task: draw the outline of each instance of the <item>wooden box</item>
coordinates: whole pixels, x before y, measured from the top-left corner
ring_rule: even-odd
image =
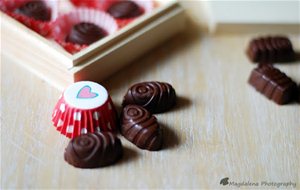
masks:
[[[134,59],[146,52],[168,38],[184,29],[185,18],[183,9],[176,0],[160,0],[158,7],[154,9],[151,13],[141,16],[131,23],[115,33],[91,45],[85,49],[73,55],[70,54],[57,44],[44,38],[12,18],[1,12],[2,38],[2,47],[3,53],[11,59],[13,59],[56,87],[62,90],[68,85],[76,81],[86,80],[99,81],[104,79],[129,63]]]

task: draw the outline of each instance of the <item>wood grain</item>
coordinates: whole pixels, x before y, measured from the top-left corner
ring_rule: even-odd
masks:
[[[124,158],[116,165],[100,169],[87,170],[77,169],[63,161],[63,152],[68,142],[67,138],[59,134],[51,124],[51,112],[60,94],[57,90],[2,55],[1,84],[2,89],[1,100],[1,162],[1,189],[20,188],[33,189],[50,188],[55,189],[136,188],[176,188],[219,189],[223,187],[219,183],[222,178],[227,177],[236,182],[247,181],[258,182],[262,181],[285,182],[291,181],[300,185],[299,174],[299,135],[300,113],[299,104],[279,106],[263,97],[247,84],[247,80],[254,65],[249,62],[244,52],[249,40],[258,34],[222,35],[212,36],[200,33],[197,25],[190,22],[186,32],[174,38],[135,62],[103,83],[108,89],[116,105],[119,106],[128,87],[133,83],[150,80],[171,82],[179,95],[178,105],[171,111],[157,116],[165,131],[165,148],[158,152],[152,152],[140,150],[121,137],[125,150]],[[300,84],[300,61],[277,66]],[[294,44],[296,50],[300,51],[299,34],[288,35]]]

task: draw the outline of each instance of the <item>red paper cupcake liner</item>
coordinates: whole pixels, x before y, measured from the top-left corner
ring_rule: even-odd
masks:
[[[52,115],[52,121],[57,130],[62,134],[70,138],[74,138],[75,137],[89,132],[93,133],[97,131],[107,131],[116,132],[118,124],[117,122],[117,114],[114,106],[112,101],[110,97],[108,99],[103,105],[97,108],[88,110],[82,109],[78,109],[68,105],[63,96],[62,96],[56,105]]]
[[[87,47],[87,45],[81,45],[68,42],[65,41],[66,38],[70,31],[73,26],[81,22],[87,22],[92,23],[104,29],[108,34],[109,35],[117,31],[118,30],[118,26],[114,19],[108,14],[102,11],[93,9],[85,8],[79,8],[67,14],[61,15],[54,23],[53,27],[52,36],[55,40],[57,42],[67,51],[72,54],[76,53],[83,49]]]
[[[20,22],[29,28],[36,32],[45,37],[50,37],[53,21],[57,18],[58,14],[57,3],[56,1],[51,1],[43,0],[51,11],[51,21],[47,22],[36,20],[32,18],[27,17],[27,16],[14,13],[14,10],[19,7],[23,4],[28,2],[31,0],[1,0],[0,3],[0,9],[7,14]]]
[[[103,7],[102,7],[105,1],[108,1],[106,0],[70,0],[75,6],[79,7],[83,7],[96,8],[102,10],[103,10]]]

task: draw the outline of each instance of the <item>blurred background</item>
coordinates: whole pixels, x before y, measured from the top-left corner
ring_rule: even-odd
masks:
[[[196,23],[200,25],[203,30],[213,33],[231,32],[235,33],[242,32],[269,32],[267,33],[289,32],[300,33],[300,1],[296,0],[292,1],[228,1],[221,0],[209,1],[199,1],[181,0],[181,4],[185,7],[190,18]]]

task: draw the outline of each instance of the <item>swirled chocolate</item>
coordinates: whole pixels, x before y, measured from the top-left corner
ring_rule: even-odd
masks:
[[[122,113],[121,128],[121,132],[124,137],[137,146],[142,149],[145,149],[153,151],[161,149],[162,143],[162,132],[156,118],[148,111],[142,107],[135,105],[129,105],[124,108]]]
[[[29,1],[18,8],[14,11],[15,13],[27,16],[36,20],[45,21],[50,21],[51,17],[51,15],[50,11],[47,7],[45,3],[42,1]]]
[[[90,133],[81,135],[71,140],[65,150],[64,157],[69,164],[79,168],[93,168],[105,166],[110,165],[114,163],[121,158],[123,149],[122,150],[122,145],[120,140],[115,136],[109,132],[102,133],[98,132],[96,133]]]
[[[292,61],[295,59],[295,55],[291,41],[286,37],[280,36],[276,36],[272,37],[262,37],[254,39],[251,41],[248,47],[247,52],[249,59],[253,62],[264,63],[285,62]]]
[[[89,45],[99,40],[107,35],[107,32],[103,29],[94,24],[90,23],[82,22],[81,23],[74,25],[71,30],[69,35],[67,36],[66,41],[69,42],[76,44],[83,45]]]
[[[170,109],[171,107],[175,105],[176,101],[176,94],[174,89],[170,84],[161,82],[141,82],[143,83],[138,83],[131,86],[124,97],[123,102],[123,106],[134,104],[139,105],[145,108],[152,113],[160,113]]]
[[[136,17],[144,13],[143,12],[141,9],[135,2],[131,1],[119,1],[114,3],[108,8],[107,12],[115,18],[121,19],[130,18]]]

